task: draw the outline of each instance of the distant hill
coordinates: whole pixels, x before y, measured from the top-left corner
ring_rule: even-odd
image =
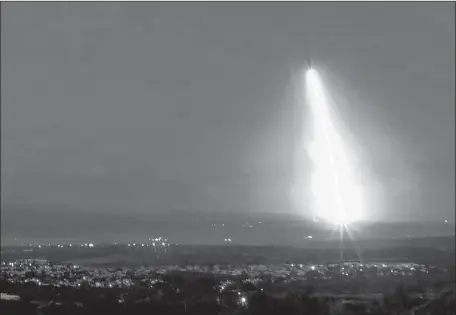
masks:
[[[50,206],[2,205],[1,222],[2,243],[19,242],[31,242],[35,243],[55,240],[94,241],[95,242],[145,240],[149,237],[162,235],[168,237],[171,242],[193,244],[222,244],[225,238],[231,238],[234,243],[248,245],[298,245],[308,242],[328,239],[332,233],[335,239],[338,234],[331,231],[332,227],[323,225],[289,214],[246,214],[238,212],[226,213],[214,213],[190,211],[172,211],[157,213],[129,213],[126,209],[124,213],[83,212],[63,207]],[[349,228],[356,238],[377,240],[386,239],[399,239],[450,236],[454,234],[454,225],[441,222],[404,222],[400,223],[371,223],[357,224]]]

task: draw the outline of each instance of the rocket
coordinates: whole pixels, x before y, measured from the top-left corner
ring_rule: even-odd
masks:
[[[311,69],[313,68],[312,61],[310,58],[306,58],[305,61],[305,67],[306,71]]]

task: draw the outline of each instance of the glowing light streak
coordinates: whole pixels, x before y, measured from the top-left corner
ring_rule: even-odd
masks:
[[[331,118],[323,86],[317,71],[314,69],[309,69],[306,73],[306,89],[307,101],[311,110],[313,121],[313,134],[314,140],[308,145],[308,154],[313,164],[313,173],[311,176],[311,191],[317,216],[334,223],[338,225],[345,225],[349,223],[360,219],[362,207],[361,203],[362,197],[354,179],[352,167],[346,153],[346,147],[341,137],[337,131]]]

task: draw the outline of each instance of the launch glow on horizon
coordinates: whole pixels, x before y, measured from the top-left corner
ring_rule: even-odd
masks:
[[[315,215],[327,221],[342,225],[362,219],[363,215],[363,197],[359,188],[356,184],[353,166],[347,154],[347,147],[342,137],[337,131],[330,111],[322,82],[317,71],[311,68],[306,71],[305,80],[306,101],[310,109],[312,120],[312,141],[308,144],[307,151],[312,163],[311,190]]]

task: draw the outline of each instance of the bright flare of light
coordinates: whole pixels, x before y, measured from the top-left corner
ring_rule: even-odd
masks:
[[[313,173],[311,179],[311,192],[314,198],[315,214],[324,219],[339,225],[345,225],[353,221],[361,219],[362,209],[360,189],[356,184],[351,163],[347,157],[346,148],[342,138],[336,129],[331,118],[323,86],[317,71],[314,69],[309,69],[306,73],[306,90],[307,100],[310,107],[313,119],[313,136],[314,140],[308,145],[308,154],[313,164]]]

